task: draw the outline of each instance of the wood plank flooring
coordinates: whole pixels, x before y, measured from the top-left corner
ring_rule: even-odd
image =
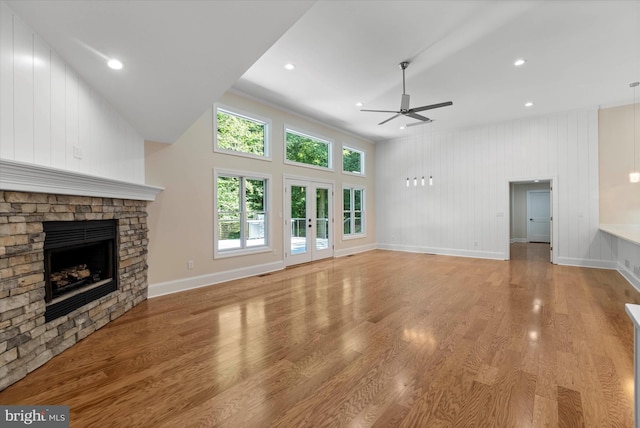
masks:
[[[550,265],[547,245],[541,244],[514,244],[510,262],[383,251],[379,250],[339,259],[327,260],[282,271],[152,299],[119,318],[0,393],[1,404],[69,404],[72,427],[348,427],[631,427],[633,422],[633,327],[624,310],[624,303],[640,303],[640,295],[615,271]]]

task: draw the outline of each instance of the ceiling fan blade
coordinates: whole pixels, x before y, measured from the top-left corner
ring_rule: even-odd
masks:
[[[411,111],[405,114],[405,115],[415,119],[423,121],[427,121],[430,120],[430,119],[424,116],[418,114]]]
[[[450,106],[453,104],[451,101],[447,101],[449,102],[446,102],[435,104],[419,107],[410,109],[409,111],[412,112],[418,112],[426,110],[439,108],[443,107]]]
[[[383,110],[374,110],[366,109],[362,109],[359,111],[368,112],[376,112],[393,113],[400,113],[399,111]]]
[[[377,125],[381,125],[386,123],[398,117],[399,115],[400,117],[400,113],[399,113],[387,119],[382,122],[381,122]]]
[[[405,126],[409,127],[421,125],[427,124],[432,122],[435,120],[429,119],[427,121],[423,121],[410,123],[405,125]]]

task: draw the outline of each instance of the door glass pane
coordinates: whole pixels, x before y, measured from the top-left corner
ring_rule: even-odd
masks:
[[[316,250],[322,250],[327,249],[329,244],[329,196],[328,189],[324,188],[318,188],[316,191]]]
[[[290,194],[291,200],[291,246],[290,251],[292,255],[307,253],[307,243],[306,234],[307,224],[306,220],[307,216],[306,207],[307,199],[305,186],[296,186],[292,185]]]

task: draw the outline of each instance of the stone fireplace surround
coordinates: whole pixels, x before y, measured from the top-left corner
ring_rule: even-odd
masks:
[[[26,166],[2,160],[0,166],[3,170],[0,179],[0,390],[5,389],[68,348],[147,299],[147,202],[163,189],[105,179],[100,179],[39,167]],[[43,221],[77,221],[117,219],[118,290],[85,305],[66,315],[46,323],[45,318],[44,240]],[[48,193],[52,174],[71,184],[58,187],[61,192],[95,194],[100,196],[78,196],[66,194]],[[39,180],[47,193],[31,191]],[[115,188],[121,188],[124,197],[103,197],[117,194]],[[133,195],[129,200],[128,195],[136,192],[142,196]]]

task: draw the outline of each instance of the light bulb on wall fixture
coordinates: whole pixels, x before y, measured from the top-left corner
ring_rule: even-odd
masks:
[[[406,187],[409,187],[410,185],[410,180],[407,176],[406,183]]]
[[[429,185],[432,186],[433,186],[433,178],[431,175],[429,178]]]
[[[630,183],[640,183],[640,172],[637,168],[637,153],[636,146],[637,148],[636,137],[636,95],[635,97],[636,89],[640,82],[634,82],[629,85],[634,90],[633,109],[633,119],[634,127],[633,138],[632,142],[634,150],[634,155],[633,159],[634,167],[633,171],[629,175],[629,179]]]
[[[424,186],[425,186],[425,178],[426,177],[422,176],[421,181],[421,185]]]
[[[414,177],[414,181],[413,182],[415,188],[417,185],[417,177]]]

